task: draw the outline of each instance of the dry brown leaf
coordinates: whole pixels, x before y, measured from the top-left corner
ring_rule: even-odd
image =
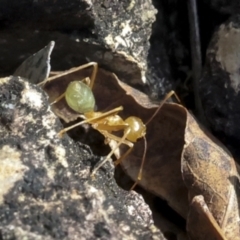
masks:
[[[227,239],[239,239],[240,234],[239,201],[239,177],[236,168],[237,165],[230,154],[224,146],[199,125],[192,115],[186,109],[179,105],[175,104],[166,103],[153,120],[147,127],[148,151],[144,168],[142,181],[140,183],[144,188],[166,199],[170,203],[168,204],[186,218],[186,206],[183,207],[185,190],[179,194],[181,187],[181,180],[174,178],[178,175],[177,164],[180,160],[179,156],[174,154],[183,147],[182,142],[176,140],[184,137],[185,143],[181,160],[182,164],[182,173],[185,183],[189,190],[189,204],[195,196],[202,195],[212,215],[221,228],[224,235]],[[122,164],[129,175],[135,180],[140,166],[140,158],[139,153],[142,150],[136,144],[133,152]],[[161,181],[165,173],[169,174],[167,181]],[[174,190],[174,192],[168,191],[168,183]],[[133,95],[139,99],[140,94]],[[186,133],[181,136],[183,128]],[[174,158],[169,157],[172,153]],[[187,221],[191,224],[191,219]],[[170,195],[166,194],[167,190]],[[154,151],[154,154],[149,154]],[[214,231],[214,226],[211,231]],[[150,111],[147,112],[151,115]],[[177,197],[175,193],[178,193]]]
[[[145,164],[143,170],[142,179],[138,184],[147,190],[157,195],[166,200],[171,207],[186,219],[188,210],[187,189],[183,182],[181,172],[181,155],[184,143],[184,134],[186,115],[184,108],[178,104],[168,103],[163,105],[161,111],[155,116],[154,120],[147,125],[147,132],[146,136],[148,145]],[[135,145],[133,150],[131,153],[121,164],[127,174],[134,180],[136,180],[139,171],[143,153],[144,145],[143,141],[139,140]],[[134,107],[135,109],[131,111],[135,115],[137,107],[145,119],[153,114],[156,109],[148,109],[139,105]]]
[[[174,209],[181,215],[186,218],[188,207],[187,189],[182,181],[180,161],[184,142],[184,134],[186,119],[186,110],[180,105],[168,103],[164,105],[161,111],[147,127],[147,133],[146,137],[148,142],[147,161],[144,167],[143,178],[139,184],[149,191],[167,200],[170,206]],[[125,109],[118,114],[125,119],[130,116],[140,117],[145,123],[153,114],[159,105],[151,102],[147,95],[119,81],[115,75],[106,71],[99,69],[93,90],[98,111],[106,111],[122,105]],[[51,83],[46,85],[45,89],[50,96],[50,102],[63,93],[70,81],[81,79],[92,74],[88,69],[83,71],[77,72],[58,79]],[[142,158],[144,147],[144,141],[141,139],[134,144],[134,148],[130,156],[125,159],[122,163],[123,168],[132,179],[136,180]],[[67,121],[75,119],[79,114],[74,113],[66,104],[65,100],[62,100],[53,107],[54,112],[60,117]],[[123,144],[121,150],[121,154],[127,149]]]
[[[227,240],[224,235],[221,228],[220,227],[212,215],[207,205],[206,204],[202,195],[198,196],[195,196],[192,200],[192,201],[190,205],[189,212],[187,220],[187,229],[189,238],[195,240],[211,239],[212,240]]]
[[[166,103],[151,122],[147,126],[147,134],[146,136],[148,144],[146,162],[144,166],[142,180],[138,183],[145,189],[167,200],[170,206],[186,219],[188,218],[188,214],[189,204],[191,204],[191,210],[188,221],[188,227],[193,225],[194,214],[198,215],[192,208],[196,202],[195,196],[203,196],[205,200],[204,204],[197,204],[202,207],[203,213],[205,205],[220,227],[227,239],[239,239],[239,213],[236,187],[238,183],[238,175],[236,169],[235,163],[228,151],[215,139],[202,129],[189,112],[182,105],[171,103]],[[150,101],[148,97],[144,94],[119,81],[115,75],[106,71],[99,69],[93,91],[96,101],[98,111],[106,111],[119,106],[124,106],[124,110],[119,115],[124,118],[131,116],[136,116],[141,118],[145,123],[150,118],[157,108],[158,105]],[[46,85],[45,89],[50,96],[50,101],[52,101],[64,92],[69,82],[75,80],[79,80],[90,75],[90,70],[82,70],[82,71],[70,74]],[[121,164],[128,175],[135,181],[141,164],[144,147],[143,141],[140,139],[134,146],[133,150],[129,156],[123,160]],[[66,121],[72,121],[80,115],[72,111],[66,104],[65,100],[62,100],[52,107],[55,113]],[[212,219],[208,218],[212,225],[213,235],[216,228]],[[126,150],[126,146],[122,145],[120,149],[120,155]],[[200,229],[204,222],[198,224]]]
[[[189,190],[189,201],[192,201],[193,197],[198,195],[202,195],[210,211],[225,235],[227,239],[239,239],[240,233],[240,224],[238,198],[237,194],[239,191],[239,179],[235,163],[230,153],[212,136],[203,129],[188,112],[187,124],[185,132],[185,144],[182,156],[182,172],[184,181]]]
[[[169,161],[169,154],[181,148],[181,142],[174,141],[181,135],[179,128],[185,128],[185,134],[184,139],[185,143],[182,156],[182,173],[185,183],[189,190],[189,202],[191,203],[193,196],[202,195],[212,215],[221,228],[223,233],[227,239],[239,239],[240,233],[240,223],[238,202],[239,184],[239,179],[235,163],[231,155],[224,146],[199,125],[192,115],[184,108],[179,105],[166,103],[156,116],[154,120],[148,126],[148,134],[152,133],[152,137],[148,138],[148,142],[154,142],[153,146],[159,151],[151,156],[148,148],[148,154],[146,159],[146,163],[144,168],[143,179],[139,184],[151,192],[154,185],[159,184],[157,190],[152,191],[161,196],[166,197],[164,190],[167,189],[168,183],[162,181],[158,175],[158,181],[149,181],[153,178],[157,179],[157,171],[160,175],[167,173],[166,169],[162,170],[166,165],[162,160]],[[134,152],[137,151],[137,146],[129,158],[123,162],[125,169],[132,178],[136,180],[136,173],[139,166],[139,162],[135,160]],[[183,217],[186,209],[181,204],[175,205],[177,201],[169,201],[173,195],[167,197],[170,206],[179,212]],[[176,154],[175,160],[171,159],[175,164],[170,165],[167,170],[171,173],[170,166],[175,168],[176,164],[180,160]],[[176,188],[182,186],[176,180],[170,185]],[[174,180],[175,175],[169,175],[169,181]],[[180,193],[176,199],[185,199]],[[178,131],[173,127],[178,126]],[[182,206],[180,210],[176,207]],[[174,146],[173,150],[170,146]],[[186,126],[183,124],[186,122]],[[156,133],[160,133],[158,136]]]

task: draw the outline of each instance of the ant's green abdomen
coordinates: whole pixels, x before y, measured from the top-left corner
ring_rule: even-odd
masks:
[[[84,83],[80,81],[74,81],[69,84],[65,94],[65,98],[70,108],[79,113],[84,113],[89,112],[94,110],[95,104],[95,99],[92,91],[90,87]]]

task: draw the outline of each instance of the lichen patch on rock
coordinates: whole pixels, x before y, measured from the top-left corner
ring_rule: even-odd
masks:
[[[2,204],[4,199],[4,195],[11,189],[18,180],[22,179],[24,172],[29,168],[22,163],[21,158],[21,152],[19,151],[15,148],[9,145],[6,145],[1,148],[0,149],[0,204]]]
[[[216,45],[217,50],[216,55],[216,61],[220,63],[223,70],[224,70],[229,74],[230,80],[230,84],[236,93],[236,94],[239,92],[240,88],[239,70],[240,62],[239,48],[240,36],[240,29],[234,27],[232,22],[231,22],[227,25],[223,24],[219,29],[218,34],[219,38]]]
[[[37,111],[42,105],[42,96],[39,92],[34,89],[30,89],[27,87],[24,91],[22,95],[23,96],[21,100],[21,103],[29,105],[31,107],[36,109]]]

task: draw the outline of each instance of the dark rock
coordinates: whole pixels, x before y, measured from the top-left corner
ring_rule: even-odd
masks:
[[[56,46],[52,60],[52,69],[56,71],[68,69],[90,61],[97,61],[101,67],[113,72],[122,80],[141,89],[145,92],[149,90],[151,96],[161,97],[178,85],[181,80],[186,78],[189,71],[189,54],[186,44],[189,40],[187,27],[188,23],[187,10],[187,5],[175,0],[167,1],[134,0],[136,1],[122,0],[101,1],[93,0],[74,0],[70,2],[63,0],[13,1],[0,0],[1,7],[0,12],[1,35],[0,46],[0,70],[1,76],[11,75],[25,59],[45,46],[52,40],[56,42]]]
[[[88,61],[96,61],[103,67],[117,74],[124,81],[134,84],[141,84],[146,83],[145,74],[147,70],[147,56],[150,45],[148,41],[151,35],[151,27],[155,19],[156,10],[153,6],[150,0],[144,1],[141,0],[133,1],[124,0],[104,1],[73,0],[70,4],[64,0],[59,1],[51,0],[49,1],[12,1],[11,3],[6,1],[0,1],[2,10],[0,17],[0,22],[5,28],[1,33],[0,54],[4,59],[8,58],[7,55],[15,56],[15,63],[12,58],[11,65],[17,67],[26,58],[28,54],[32,54],[46,45],[52,40],[56,41],[56,46],[61,50],[62,58],[58,58],[56,64],[53,56],[53,70],[64,70],[74,66],[77,66]],[[5,60],[5,68],[0,72],[8,72],[10,75],[15,69],[9,67]],[[55,31],[61,32],[64,36],[51,34]],[[55,64],[60,68],[54,69]],[[74,53],[74,55],[71,54],[72,49]],[[24,57],[20,54],[26,54]]]
[[[232,15],[238,13],[240,9],[240,4],[238,0],[205,0],[205,2],[209,5],[215,10],[222,13],[226,14],[230,14]]]
[[[240,49],[240,15],[235,15],[229,19],[226,23],[222,24],[214,34],[211,41],[207,52],[205,69],[200,84],[200,94],[206,118],[211,128],[224,143],[234,151],[239,151],[240,137],[240,127],[238,124],[240,120],[240,74],[240,63],[239,59]]]
[[[91,1],[81,1],[77,0],[69,2],[64,0],[57,0],[59,1],[52,0],[48,1],[42,0],[30,1],[32,0],[26,0],[20,1],[14,0],[10,2],[6,0],[1,0],[0,2],[1,6],[0,15],[1,26],[4,28],[22,28],[36,30],[36,29],[47,30],[64,30],[70,30],[82,28],[92,26],[94,25],[92,15],[92,5]]]
[[[57,134],[62,127],[59,121],[49,108],[46,95],[41,89],[17,77],[7,77],[0,79],[0,172],[0,239],[7,239],[118,239],[164,239],[159,230],[154,227],[150,210],[138,194],[121,190],[115,183],[113,179],[113,167],[107,167],[105,171],[99,170],[94,179],[89,176],[91,165],[95,164],[97,159],[88,148],[73,142],[69,137],[59,138]]]
[[[189,71],[189,57],[190,55],[189,50],[186,45],[189,41],[188,19],[187,4],[186,2],[172,0],[164,1],[154,0],[153,3],[158,12],[156,16],[156,20],[153,25],[152,35],[149,42],[151,43],[148,56],[148,66],[147,77],[150,88],[153,95],[157,95],[161,99],[171,90],[176,89],[181,79],[185,79]]]

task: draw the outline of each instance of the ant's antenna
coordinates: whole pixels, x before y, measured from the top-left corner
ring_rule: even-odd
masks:
[[[98,64],[95,62],[90,62],[88,63],[71,69],[63,72],[59,74],[52,76],[39,83],[38,82],[38,86],[43,86],[48,82],[52,81],[53,80],[69,74],[75,72],[89,67],[93,67],[93,71],[91,75],[91,81],[89,86],[92,90],[92,88],[94,84],[98,68]]]
[[[133,185],[130,190],[133,190],[141,179],[142,179],[142,172],[146,157],[147,149],[147,141],[145,136],[143,137],[144,141],[144,151],[142,160],[141,164],[137,177],[137,179]],[[150,123],[154,118],[160,110],[161,108],[168,99],[173,95],[174,95],[176,99],[180,102],[181,102],[180,100],[174,91],[172,90],[165,96],[163,100],[158,107],[154,113],[150,118],[145,124],[146,125]]]
[[[175,90],[174,92],[173,90],[169,92],[164,98],[157,109],[147,122],[144,124],[146,125],[150,123],[157,114],[166,101],[174,95],[176,99],[180,102],[181,102],[179,98],[175,92]]]

